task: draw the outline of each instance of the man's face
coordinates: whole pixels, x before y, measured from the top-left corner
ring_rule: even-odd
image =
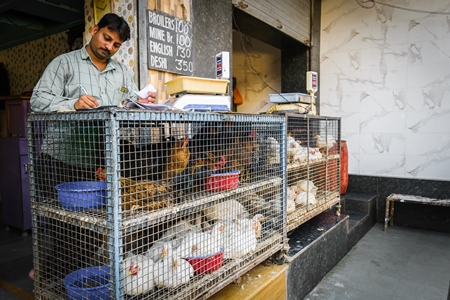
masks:
[[[96,25],[92,31],[92,38],[89,44],[89,46],[92,52],[98,59],[102,60],[106,60],[113,56],[119,49],[123,42],[120,37],[117,31],[112,31],[105,27],[99,29]]]

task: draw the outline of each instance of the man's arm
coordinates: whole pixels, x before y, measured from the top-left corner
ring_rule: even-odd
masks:
[[[74,110],[74,104],[79,98],[71,98],[63,96],[64,94],[65,82],[64,78],[67,73],[67,69],[60,56],[49,63],[42,76],[33,90],[33,93],[30,102],[32,110],[38,112],[48,112],[62,110]]]

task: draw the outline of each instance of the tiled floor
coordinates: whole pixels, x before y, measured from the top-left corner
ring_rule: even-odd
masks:
[[[346,299],[357,300],[373,300],[377,299],[390,300],[446,300],[449,292],[450,278],[450,234],[393,226],[384,232],[381,224],[376,224],[322,281],[317,285],[305,299],[310,300],[322,299],[331,300],[342,300]]]
[[[394,226],[383,232],[381,224],[376,224],[358,243],[348,254],[318,285],[305,299],[312,300],[342,300],[346,299],[369,300],[381,299],[404,300],[446,300],[449,292],[450,276],[450,234],[412,229]],[[16,230],[5,231],[4,226],[0,226],[0,300],[32,299],[33,283],[27,275],[32,266],[32,236],[21,236],[21,232]]]

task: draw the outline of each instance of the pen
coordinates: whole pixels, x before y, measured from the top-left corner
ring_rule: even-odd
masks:
[[[79,85],[80,88],[84,94],[89,95],[85,88],[80,84]]]

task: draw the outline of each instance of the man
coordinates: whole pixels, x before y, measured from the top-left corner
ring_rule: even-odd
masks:
[[[129,98],[144,103],[155,103],[155,93],[149,93],[147,98],[140,98],[133,92],[138,90],[134,81],[133,76],[126,66],[110,58],[120,49],[121,44],[130,38],[130,28],[124,19],[111,13],[105,15],[91,31],[92,37],[88,45],[80,49],[56,57],[47,67],[34,89],[30,101],[32,110],[38,112],[95,108],[100,106],[119,105],[123,99]]]
[[[105,15],[91,31],[92,37],[88,45],[80,49],[59,56],[50,63],[35,87],[30,101],[32,110],[36,112],[71,111],[82,109],[90,109],[102,106],[118,106],[123,100],[128,98],[143,103],[155,103],[155,93],[149,92],[146,98],[139,97],[132,91],[138,91],[132,75],[125,65],[111,59],[123,43],[130,38],[130,28],[124,19],[113,13]],[[53,199],[57,198],[55,187],[60,183],[78,181],[95,180],[95,169],[104,166],[102,142],[97,140],[103,138],[104,125],[100,122],[93,123],[80,117],[79,122],[49,122],[46,126],[46,133],[40,149],[40,154],[35,164],[35,177],[40,196]]]
[[[34,89],[30,100],[32,110],[36,112],[48,112],[96,108],[100,106],[118,106],[122,100],[129,98],[146,104],[155,102],[155,93],[149,92],[147,98],[140,98],[133,92],[138,90],[131,74],[127,67],[111,58],[130,37],[130,28],[124,19],[114,14],[106,14],[92,30],[92,37],[88,45],[80,49],[56,57],[47,67]],[[62,182],[90,180],[95,180],[95,164],[103,159],[99,155],[95,156],[98,145],[92,136],[99,138],[100,131],[97,125],[103,123],[86,121],[82,125],[66,122],[49,122],[45,127],[46,132],[44,140],[41,146],[41,152],[36,161],[34,172],[38,191],[38,201],[57,201],[55,186]],[[46,270],[43,274],[48,274],[58,269],[53,263],[64,259],[49,259],[59,254],[60,249],[47,249],[49,265],[45,265]],[[70,244],[61,232],[56,232],[56,237],[51,237],[69,248]],[[65,228],[63,223],[50,219],[46,221],[58,228]],[[30,278],[34,280],[34,268],[29,273]],[[82,128],[87,124],[93,127]]]

